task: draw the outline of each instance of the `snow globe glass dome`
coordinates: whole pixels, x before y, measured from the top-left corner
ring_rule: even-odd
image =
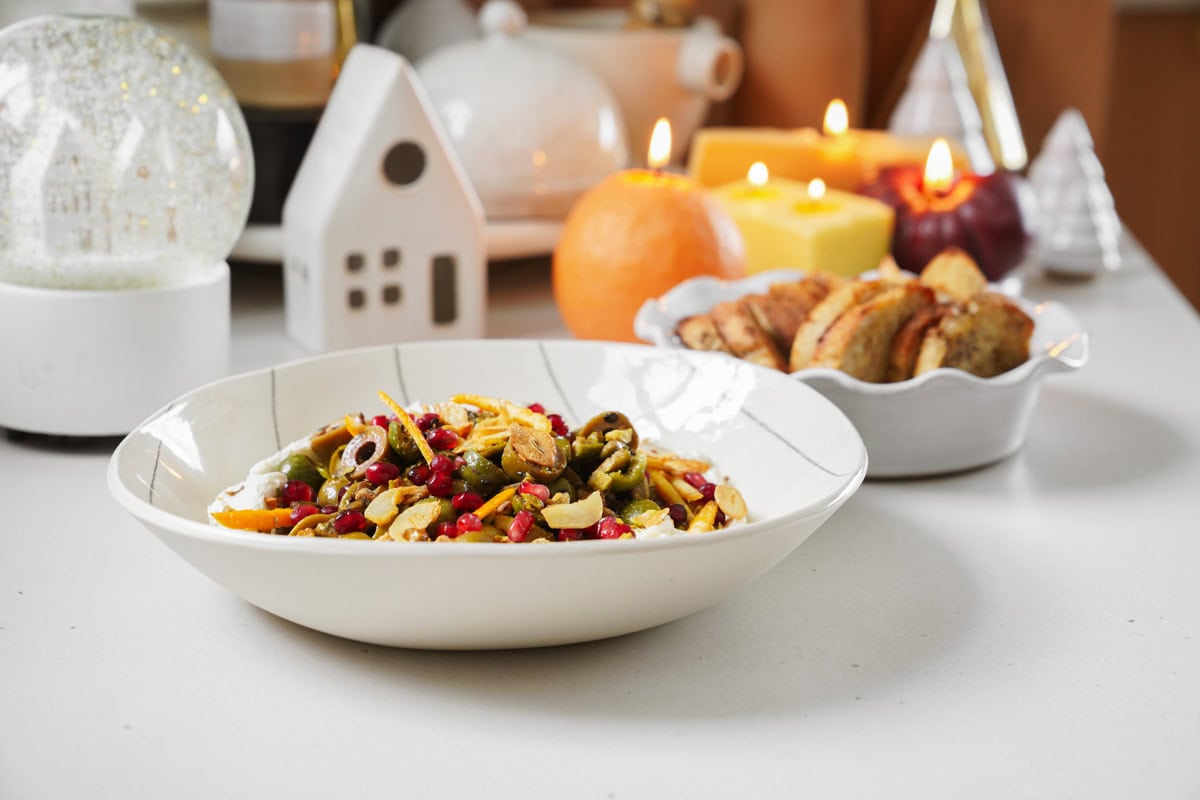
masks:
[[[246,126],[232,93],[215,69],[178,40],[133,17],[45,16],[16,23],[0,32],[0,343],[0,426],[51,434],[106,435],[123,433],[176,394],[229,371],[229,271],[225,260],[246,222],[253,186],[253,164]]]
[[[443,47],[420,61],[415,68],[444,128],[488,215],[491,219],[564,216],[579,195],[610,173],[628,165],[625,119],[611,89],[589,66],[567,54],[524,36],[528,17],[513,0],[487,0],[478,15],[482,38]]]

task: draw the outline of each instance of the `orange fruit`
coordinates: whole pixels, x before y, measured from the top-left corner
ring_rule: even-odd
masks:
[[[744,275],[744,249],[738,227],[708,195],[684,176],[638,170],[613,174],[586,192],[571,209],[553,256],[553,291],[562,319],[573,335],[580,338],[637,342],[633,327],[634,317],[645,300],[657,297],[685,279],[706,275],[732,280]]]

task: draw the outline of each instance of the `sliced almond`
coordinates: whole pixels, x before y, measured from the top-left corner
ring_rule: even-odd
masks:
[[[542,515],[548,526],[555,529],[574,528],[586,528],[596,523],[601,519],[604,510],[602,494],[597,491],[590,494],[585,498],[576,502],[554,505],[549,505],[542,509]]]
[[[416,531],[425,532],[430,525],[440,516],[441,507],[437,501],[422,501],[408,507],[395,518],[388,527],[389,536],[396,540],[413,540],[412,536],[405,536],[407,532]]]
[[[744,519],[748,512],[744,499],[739,491],[731,485],[721,484],[716,487],[714,494],[714,499],[720,509],[728,518],[736,520]]]
[[[364,511],[364,515],[369,521],[381,526],[386,525],[394,519],[399,512],[398,488],[392,488],[379,493],[370,503]]]

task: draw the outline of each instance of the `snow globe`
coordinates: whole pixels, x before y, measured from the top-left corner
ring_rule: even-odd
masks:
[[[232,93],[214,68],[179,41],[132,17],[46,16],[20,22],[0,31],[0,427],[46,434],[92,436],[123,434],[175,395],[228,373],[230,340],[229,269],[225,261],[246,221],[253,187],[253,164],[246,126]]]

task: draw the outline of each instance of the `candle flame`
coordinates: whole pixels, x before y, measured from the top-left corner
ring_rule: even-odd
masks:
[[[764,162],[759,161],[752,164],[749,169],[747,175],[747,180],[753,187],[762,187],[768,182],[769,176],[769,172],[767,167]]]
[[[952,188],[954,167],[948,142],[942,138],[938,138],[931,147],[926,162],[924,172],[924,185],[926,189],[943,192]]]
[[[823,124],[823,132],[829,136],[842,136],[848,129],[849,125],[847,105],[840,99],[834,99],[829,104],[825,113]]]
[[[815,201],[821,200],[826,195],[826,184],[824,180],[819,178],[815,178],[807,184],[807,193],[810,200]]]
[[[649,145],[647,164],[653,169],[660,169],[668,164],[670,160],[672,145],[670,123],[665,117],[660,117],[656,122],[653,129]]]

